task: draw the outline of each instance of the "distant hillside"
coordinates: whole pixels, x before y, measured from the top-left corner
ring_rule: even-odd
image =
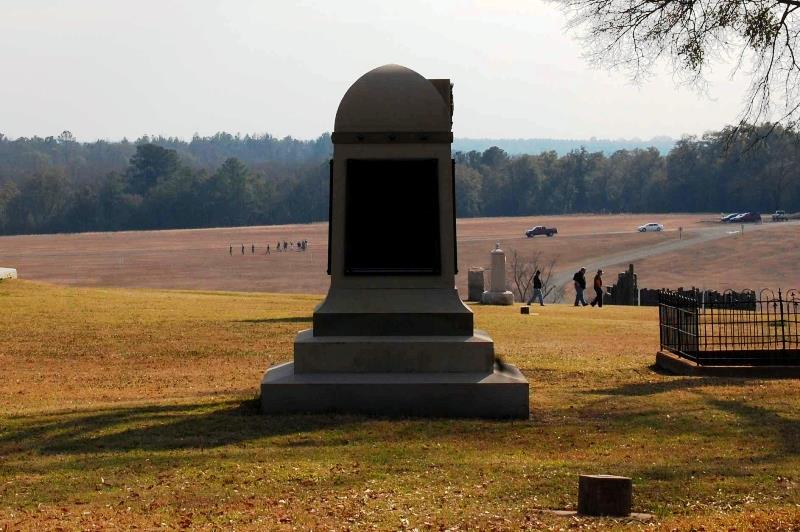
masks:
[[[644,149],[652,147],[657,148],[662,155],[667,154],[674,146],[677,140],[664,136],[659,136],[648,140],[632,139],[599,139],[595,138],[585,139],[552,139],[540,138],[522,139],[456,138],[453,145],[453,150],[465,152],[472,151],[483,151],[493,146],[497,146],[512,155],[529,154],[537,154],[547,151],[554,151],[563,156],[573,150],[583,147],[590,152],[602,152],[606,155],[610,155],[616,151],[640,148]]]

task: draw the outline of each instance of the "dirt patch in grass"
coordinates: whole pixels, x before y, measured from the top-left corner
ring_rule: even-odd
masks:
[[[625,523],[609,520],[567,520],[540,512],[545,508],[574,508],[578,473],[614,473],[634,477],[635,510],[656,513],[656,522],[640,526],[667,529],[797,529],[800,525],[800,382],[791,380],[702,379],[663,375],[651,369],[658,342],[656,310],[631,308],[587,309],[553,305],[525,317],[512,308],[474,307],[477,325],[494,336],[499,356],[521,367],[531,382],[531,418],[527,421],[381,419],[347,415],[262,417],[255,401],[260,377],[268,365],[291,358],[293,335],[306,326],[317,296],[74,288],[19,281],[0,284],[0,375],[0,529],[127,527],[286,529],[296,528],[469,529],[624,527]]]

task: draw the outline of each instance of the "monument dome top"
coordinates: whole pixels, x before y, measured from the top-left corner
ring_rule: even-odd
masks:
[[[374,69],[361,76],[347,91],[341,101],[336,114],[334,131],[351,133],[364,132],[444,132],[451,129],[450,111],[447,104],[432,82],[411,69],[395,64],[389,64]]]

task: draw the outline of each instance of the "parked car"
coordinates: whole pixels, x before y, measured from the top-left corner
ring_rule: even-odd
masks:
[[[732,221],[732,219],[740,215],[742,213],[732,213],[722,217],[720,220],[723,223],[728,223]]]
[[[652,232],[654,231],[659,232],[663,230],[664,226],[658,223],[648,223],[638,227],[638,232]]]
[[[783,210],[776,210],[772,215],[772,222],[788,221],[789,219],[785,211]]]
[[[762,219],[759,213],[751,212],[745,212],[747,213],[742,213],[732,219],[729,223],[761,223]]]
[[[529,238],[540,235],[544,235],[548,237],[551,237],[558,233],[557,228],[554,227],[550,228],[543,226],[535,226],[524,233]]]

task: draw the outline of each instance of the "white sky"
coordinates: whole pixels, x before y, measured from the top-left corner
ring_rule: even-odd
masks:
[[[565,33],[565,19],[555,7],[537,0],[184,0],[140,0],[125,2],[109,0],[0,0],[0,131],[10,137],[55,135],[68,128],[80,140],[135,138],[144,134],[188,137],[222,131],[312,138],[332,128],[336,108],[347,87],[364,72],[386,63],[400,63],[428,77],[450,77],[455,84],[454,134],[459,137],[649,138],[656,135],[698,134],[737,121],[747,78],[729,79],[730,66],[717,66],[706,95],[675,86],[669,70],[642,85],[634,86],[623,75],[596,70],[584,61],[576,34]]]

